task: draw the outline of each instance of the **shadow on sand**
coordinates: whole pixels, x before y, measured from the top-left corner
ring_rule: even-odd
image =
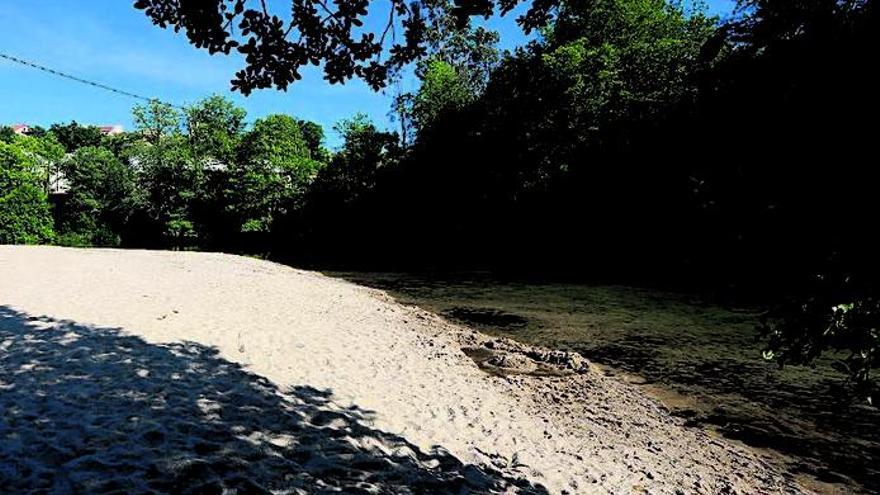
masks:
[[[439,446],[425,453],[401,437],[370,428],[370,412],[356,407],[341,408],[332,401],[331,392],[301,386],[282,392],[271,382],[219,357],[215,349],[189,342],[155,346],[114,328],[99,328],[24,314],[0,305],[0,486],[9,493],[267,493],[271,491],[292,493],[495,493],[513,490],[528,493],[546,493],[545,489],[477,465],[464,464]]]

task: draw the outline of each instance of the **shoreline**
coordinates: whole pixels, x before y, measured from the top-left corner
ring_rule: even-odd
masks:
[[[117,328],[153,346],[192,341],[216,350],[218,357],[268,380],[281,390],[302,387],[333,391],[329,400],[335,407],[371,411],[364,423],[372,428],[403,439],[413,446],[416,459],[439,448],[464,465],[500,473],[492,482],[506,484],[513,493],[545,488],[551,493],[610,493],[643,489],[656,493],[674,493],[678,488],[697,493],[734,492],[798,493],[803,490],[751,452],[682,425],[682,419],[670,416],[660,404],[625,382],[583,369],[548,350],[486,336],[418,308],[401,305],[385,292],[277,264],[223,254],[15,247],[0,247],[0,304],[31,315],[70,319],[77,325]],[[557,376],[486,374],[461,348],[481,346],[528,359],[501,360],[502,367],[524,365],[542,355],[565,372]]]

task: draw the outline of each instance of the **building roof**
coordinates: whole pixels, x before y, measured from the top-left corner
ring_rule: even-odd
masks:
[[[100,131],[106,135],[111,135],[120,134],[124,132],[124,128],[120,125],[104,125],[99,127]]]

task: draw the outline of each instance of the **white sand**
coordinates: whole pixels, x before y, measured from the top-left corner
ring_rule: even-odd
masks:
[[[195,490],[195,480],[219,491],[294,493],[329,491],[376,493],[432,492],[669,493],[787,493],[799,491],[755,455],[683,424],[629,385],[593,372],[562,377],[494,376],[481,371],[461,350],[463,344],[483,345],[488,339],[417,309],[401,306],[380,292],[317,274],[257,260],[220,254],[0,246],[0,486],[17,478],[20,489],[51,486],[60,493],[85,487],[88,491]],[[162,345],[192,341],[220,352],[212,358],[200,347]],[[240,363],[250,376],[227,363]]]

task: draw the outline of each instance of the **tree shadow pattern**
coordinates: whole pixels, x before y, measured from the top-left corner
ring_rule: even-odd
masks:
[[[463,463],[438,446],[425,453],[401,437],[369,427],[371,412],[355,406],[342,407],[334,403],[331,391],[299,386],[283,392],[270,381],[218,356],[218,350],[192,342],[155,345],[115,328],[100,328],[44,317],[33,317],[0,305],[0,492],[15,493],[442,493],[548,493],[543,487],[507,476],[488,467]]]

